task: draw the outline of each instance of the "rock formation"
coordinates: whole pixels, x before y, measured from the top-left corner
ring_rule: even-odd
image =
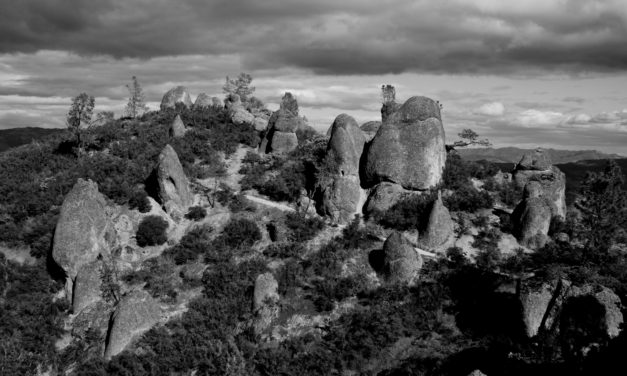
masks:
[[[105,358],[109,359],[123,351],[135,338],[152,328],[160,319],[161,311],[156,301],[146,291],[141,290],[134,291],[123,297],[119,303],[113,315],[111,329],[109,333],[109,339],[105,351]]]
[[[412,97],[386,118],[370,144],[367,155],[364,174],[365,181],[361,185],[372,186],[384,181],[400,184],[404,189],[421,190],[426,190],[438,184],[441,180],[446,158],[444,129],[442,125],[439,106],[435,101],[425,97]]]
[[[64,271],[66,275],[66,294],[69,300],[73,300],[73,286],[74,280],[82,267],[95,261],[99,255],[108,255],[110,246],[114,238],[112,226],[105,212],[106,202],[104,196],[99,193],[97,184],[89,180],[79,179],[65,198],[60,211],[59,219],[56,226],[53,243],[52,256],[55,261]]]
[[[101,284],[102,286],[101,272],[102,262],[98,260],[82,266],[78,272],[74,285],[74,289],[72,307],[74,314],[78,313],[83,309],[97,302],[102,299]]]
[[[333,176],[331,185],[324,190],[321,211],[337,223],[347,223],[351,221],[356,213],[361,213],[362,199],[362,193],[359,176],[360,160],[365,144],[365,138],[354,119],[350,115],[342,114],[337,116],[332,126],[331,137],[327,146],[327,155],[333,155],[337,162],[337,170]]]
[[[365,138],[366,138],[366,142],[370,142],[375,136],[378,130],[381,126],[383,122],[377,121],[370,121],[361,125],[360,128],[364,134]]]
[[[279,300],[278,287],[278,283],[271,273],[265,273],[258,276],[255,281],[253,297],[253,309],[255,316],[254,328],[256,333],[260,333],[269,327],[273,319],[274,319],[278,316],[279,310],[277,304]]]
[[[604,323],[607,334],[611,338],[617,337],[621,331],[621,325],[624,320],[622,313],[622,306],[620,298],[609,288],[602,286],[588,284],[581,286],[574,286],[567,280],[557,280],[550,283],[545,282],[541,284],[527,283],[520,288],[519,299],[522,309],[522,318],[526,335],[530,338],[536,336],[542,331],[555,332],[559,327],[559,320],[563,318],[561,314],[564,304],[572,298],[587,296],[595,299],[605,310]]]
[[[512,214],[512,222],[514,226],[514,233],[520,244],[532,249],[538,249],[543,247],[546,243],[548,239],[548,233],[553,213],[550,201],[543,197],[543,189],[539,182],[535,181],[531,181],[525,187],[523,200],[517,206]]]
[[[404,189],[398,184],[386,182],[382,182],[374,187],[371,191],[364,207],[364,213],[368,215],[378,212],[382,213],[389,209],[404,196],[412,193],[412,191],[406,190]]]
[[[183,137],[187,131],[187,129],[180,116],[180,115],[177,114],[170,127],[169,132],[170,137],[179,138],[179,137]]]
[[[213,106],[213,102],[211,97],[210,97],[205,93],[200,93],[197,97],[194,103],[193,108],[196,109],[203,109],[208,108]]]
[[[193,105],[189,94],[184,86],[178,86],[173,88],[164,94],[161,103],[160,108],[162,111],[171,108],[175,108],[177,103],[182,103],[189,108]]]
[[[421,233],[419,239],[419,246],[426,249],[433,249],[444,245],[454,234],[454,225],[449,212],[442,202],[441,193],[438,191],[438,195],[432,206],[427,226],[424,232]]]
[[[419,274],[423,264],[423,260],[407,239],[400,233],[395,231],[387,238],[383,246],[384,258],[384,264],[383,269],[387,281],[392,283],[413,284],[418,280]]]
[[[170,145],[166,145],[160,154],[158,160],[158,164],[156,169],[156,173],[159,189],[159,197],[167,212],[171,213],[174,209],[183,212],[193,203],[193,196],[189,186],[189,181],[185,174],[182,166],[175,151]]]
[[[565,175],[556,167],[552,165],[549,157],[542,149],[538,149],[534,152],[525,154],[515,168],[512,174],[513,180],[520,189],[524,188],[529,182],[534,181],[540,183],[542,190],[542,196],[547,199],[551,206],[552,215],[565,218],[566,213],[565,190]]]
[[[298,141],[295,131],[304,125],[303,119],[299,117],[297,100],[287,91],[282,99],[282,102],[279,109],[273,113],[269,120],[265,137],[260,147],[260,151],[266,153],[287,153],[295,149],[298,145]]]

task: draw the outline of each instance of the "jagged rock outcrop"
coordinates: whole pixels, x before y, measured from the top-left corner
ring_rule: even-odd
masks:
[[[112,312],[112,306],[103,300],[99,300],[94,303],[81,309],[72,321],[72,335],[76,337],[84,338],[90,328],[96,330],[105,338]],[[101,351],[104,351],[104,345]]]
[[[205,93],[200,93],[197,97],[194,103],[193,108],[196,109],[202,109],[212,107],[214,104],[211,97],[209,96]]]
[[[115,237],[110,221],[105,212],[106,203],[105,198],[98,190],[98,185],[90,180],[78,179],[71,191],[66,196],[62,205],[54,236],[52,255],[53,259],[64,271],[66,275],[66,295],[71,302],[73,298],[73,283],[79,271],[83,266],[93,262],[101,255],[108,255],[111,243]]]
[[[159,197],[167,212],[171,213],[176,210],[184,212],[193,202],[193,196],[189,186],[189,181],[178,158],[178,156],[174,149],[168,143],[159,155],[156,171],[156,175],[159,189]]]
[[[346,114],[339,114],[332,125],[331,137],[327,146],[327,155],[333,155],[337,162],[337,170],[333,176],[331,185],[324,190],[321,208],[322,213],[329,216],[336,223],[347,223],[351,221],[356,213],[361,213],[361,206],[363,202],[359,175],[360,159],[364,149],[365,138],[354,118]]]
[[[525,185],[524,197],[512,213],[512,221],[514,228],[514,234],[521,245],[533,249],[540,249],[545,245],[548,239],[548,233],[553,213],[551,206],[550,201],[543,197],[543,191],[539,182],[533,181]]]
[[[454,223],[448,210],[443,204],[440,191],[438,195],[432,206],[426,229],[421,233],[418,242],[420,247],[427,249],[433,249],[443,245],[454,236]]]
[[[542,331],[556,332],[559,328],[562,310],[565,304],[572,298],[588,296],[593,298],[606,309],[603,321],[608,336],[615,339],[620,333],[622,324],[624,320],[622,313],[622,306],[620,298],[610,289],[603,286],[587,284],[582,286],[574,286],[567,280],[558,279],[552,282],[537,283],[528,282],[521,287],[519,295],[522,311],[522,318],[526,335],[530,338],[536,336]]]
[[[269,327],[273,319],[278,318],[279,308],[277,304],[279,300],[278,287],[278,282],[271,273],[265,273],[259,275],[255,280],[253,296],[253,309],[255,316],[254,328],[256,333],[260,333]]]
[[[385,181],[400,184],[404,189],[421,190],[426,190],[440,183],[446,159],[445,142],[445,135],[441,120],[439,105],[431,99],[424,97],[412,97],[399,108],[385,119],[369,146],[365,166],[364,177],[365,181],[362,185],[370,187]]]
[[[170,127],[169,132],[170,137],[179,138],[179,137],[183,137],[187,131],[187,129],[180,116],[180,115],[177,114]]]
[[[74,314],[78,313],[83,309],[101,300],[102,296],[101,285],[102,287],[102,280],[101,276],[102,262],[98,260],[84,265],[83,265],[78,272],[74,285],[74,289],[72,307]]]
[[[268,126],[268,120],[263,117],[255,117],[254,120],[254,126],[256,131],[260,132],[266,130]]]
[[[191,98],[187,90],[184,86],[178,86],[167,91],[164,95],[161,102],[160,108],[162,111],[171,108],[175,108],[177,103],[181,103],[190,108],[192,104]]]
[[[366,142],[370,142],[374,137],[381,126],[383,122],[377,121],[370,121],[361,125],[360,128],[364,134],[365,138],[366,138]]]
[[[400,233],[395,231],[388,237],[384,243],[383,249],[384,257],[383,270],[386,280],[391,283],[414,284],[418,280],[420,271],[424,262],[421,257],[413,247],[411,243]]]
[[[161,314],[160,307],[148,292],[142,290],[138,290],[130,293],[121,299],[112,317],[112,323],[109,335],[109,339],[105,351],[105,358],[109,359],[123,351],[134,339],[150,329],[159,322]]]
[[[298,141],[295,131],[305,125],[304,120],[299,116],[298,107],[296,100],[291,93],[286,92],[282,99],[279,110],[275,111],[269,119],[266,134],[264,140],[261,145],[260,151],[266,153],[287,153],[295,149],[298,145]]]
[[[551,206],[552,216],[560,216],[565,218],[566,213],[565,190],[565,182],[566,184],[565,174],[556,167],[551,164],[550,158],[542,149],[538,149],[534,152],[525,154],[517,165],[512,173],[512,177],[516,185],[522,190],[529,182],[534,181],[539,183],[542,189],[542,196],[547,199]]]

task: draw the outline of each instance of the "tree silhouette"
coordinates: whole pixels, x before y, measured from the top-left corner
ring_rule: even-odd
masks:
[[[149,109],[145,103],[145,98],[142,87],[136,77],[137,76],[133,76],[131,85],[125,85],[129,91],[129,99],[125,111],[126,116],[130,117],[135,118],[139,116]]]

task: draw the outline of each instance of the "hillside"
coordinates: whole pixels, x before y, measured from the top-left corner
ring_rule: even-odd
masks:
[[[135,118],[114,119],[73,136],[68,133],[0,153],[0,332],[6,340],[0,350],[0,373],[10,375],[234,375],[238,376],[311,375],[475,375],[572,374],[572,367],[600,372],[596,357],[586,355],[593,349],[609,368],[625,354],[612,348],[623,339],[621,301],[627,301],[627,256],[617,248],[626,239],[627,207],[622,190],[602,184],[618,174],[613,170],[601,176],[578,223],[555,220],[566,216],[565,181],[542,151],[528,153],[508,181],[494,163],[469,161],[446,151],[439,104],[428,97],[415,97],[382,111],[394,136],[379,131],[369,142],[354,118],[344,113],[335,117],[328,137],[311,132],[294,96],[286,92],[277,111],[271,112],[259,103],[245,103],[237,94],[192,105],[187,88],[180,86],[165,93],[160,111],[151,111]]]
[[[21,128],[0,129],[0,152],[22,145],[27,144],[33,141],[39,140],[50,135],[58,134],[62,133],[65,129],[29,127]]]
[[[504,147],[502,148],[460,148],[456,150],[464,159],[473,161],[482,160],[486,160],[499,163],[516,163],[520,160],[521,156],[533,150],[530,149],[522,149],[514,147]],[[570,163],[585,160],[593,160],[615,158],[621,158],[621,156],[614,154],[607,154],[594,150],[566,150],[544,149],[554,163],[558,164],[565,163]]]

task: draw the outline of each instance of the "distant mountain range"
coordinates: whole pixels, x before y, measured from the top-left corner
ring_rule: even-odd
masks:
[[[456,150],[465,160],[486,160],[499,163],[518,163],[524,153],[531,151],[533,149],[522,149],[514,147],[506,147],[502,148],[467,148],[469,149],[460,148]],[[549,155],[554,164],[570,163],[585,160],[616,159],[626,157],[615,154],[607,154],[594,150],[566,150],[544,149]]]
[[[0,129],[0,153],[11,148],[30,143],[31,141],[38,140],[47,136],[63,132],[65,129],[53,128],[24,127],[26,128],[20,128]]]

